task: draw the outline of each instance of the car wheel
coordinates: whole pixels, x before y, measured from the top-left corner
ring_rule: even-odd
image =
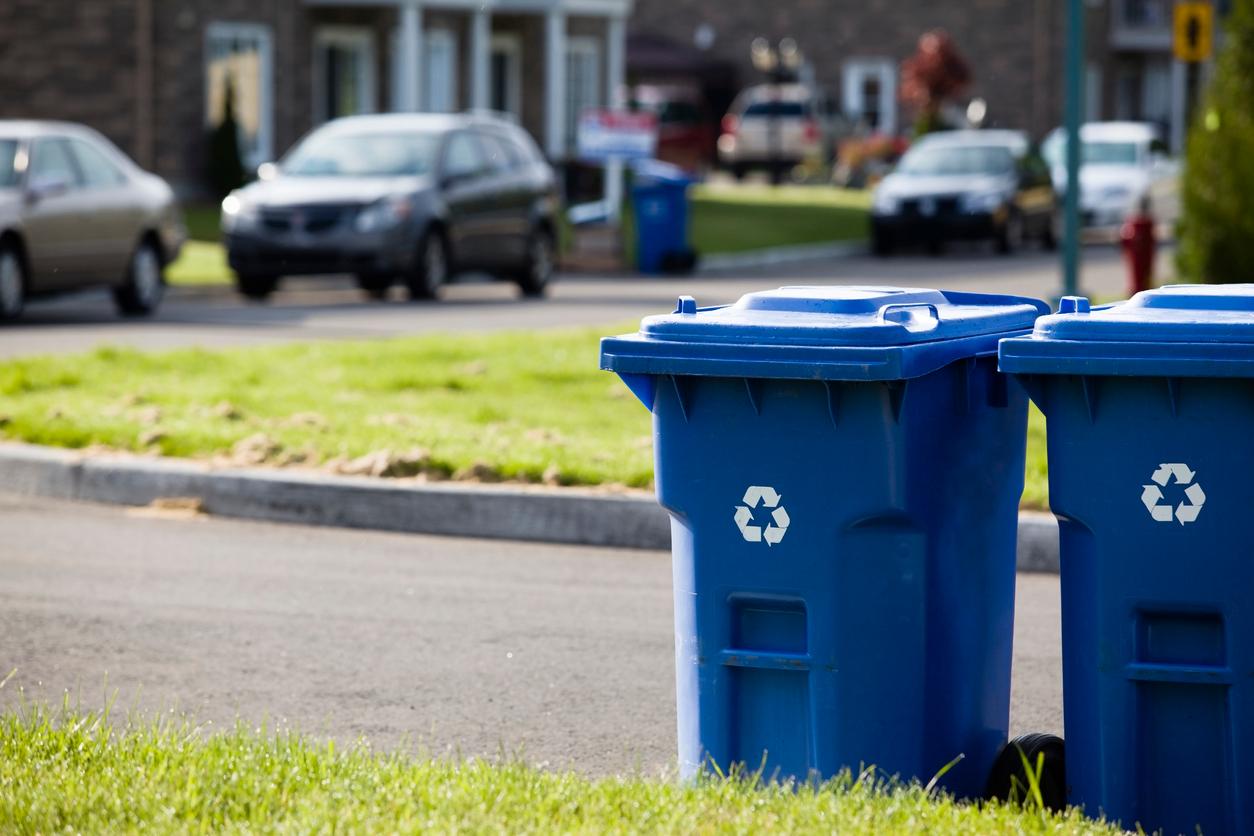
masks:
[[[26,278],[25,271],[18,253],[13,246],[2,246],[0,250],[0,320],[13,320],[18,318],[23,310],[26,292]]]
[[[996,238],[996,246],[999,253],[1006,254],[1012,253],[1022,247],[1024,236],[1024,223],[1021,213],[1011,209]]]
[[[385,300],[393,283],[393,277],[389,275],[365,274],[356,274],[356,280],[359,287],[369,299],[377,301]]]
[[[166,286],[163,274],[163,267],[160,256],[155,246],[150,241],[142,241],[132,256],[126,280],[124,284],[114,289],[113,293],[115,304],[119,312],[126,316],[138,316],[149,315],[155,311],[163,298]]]
[[[434,230],[426,233],[419,245],[415,262],[406,276],[406,283],[411,300],[430,300],[436,298],[441,287],[447,282],[449,274],[449,265],[447,248],[443,235]]]
[[[554,247],[552,235],[543,229],[537,229],[530,236],[527,247],[527,259],[522,269],[517,276],[517,282],[525,297],[539,297],[544,295],[554,273]]]
[[[274,293],[278,286],[279,280],[278,276],[270,274],[236,273],[235,282],[237,291],[243,296],[253,301],[262,302],[267,300]]]

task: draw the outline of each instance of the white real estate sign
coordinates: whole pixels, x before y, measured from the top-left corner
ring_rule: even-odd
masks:
[[[596,162],[648,159],[655,155],[657,143],[657,122],[654,114],[604,109],[587,109],[582,112],[578,121],[576,139],[578,156],[585,161]]]

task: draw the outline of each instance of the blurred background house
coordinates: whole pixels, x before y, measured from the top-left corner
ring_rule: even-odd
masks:
[[[899,100],[900,66],[925,30],[945,29],[973,67],[967,95],[986,101],[986,126],[1022,129],[1038,139],[1061,121],[1065,0],[987,0],[956,2],[909,0],[471,0],[8,0],[0,5],[0,118],[55,118],[82,122],[101,130],[144,166],[167,178],[185,196],[204,194],[209,129],[222,117],[229,78],[246,167],[276,158],[312,127],[336,116],[381,111],[451,111],[480,107],[513,114],[558,165],[571,161],[578,113],[588,108],[629,100],[658,112],[664,130],[672,119],[674,135],[661,143],[682,155],[711,144],[727,107],[742,88],[764,80],[751,64],[750,45],[756,37],[795,39],[804,57],[799,80],[816,88],[850,124],[867,133],[908,134],[911,117]],[[1183,146],[1186,86],[1184,66],[1171,57],[1171,0],[1086,0],[1088,23],[1086,82],[1088,119],[1140,119],[1158,123],[1176,151]],[[567,179],[586,193],[599,189],[595,168]],[[1230,0],[1217,0],[1220,16]]]
[[[604,104],[623,81],[627,20],[633,0],[213,0],[8,0],[0,6],[0,73],[4,80],[0,118],[64,119],[86,123],[102,131],[147,168],[167,178],[186,196],[203,190],[209,129],[222,118],[228,78],[232,89],[243,162],[250,168],[277,157],[312,127],[337,116],[384,111],[447,111],[487,109],[512,113],[555,162],[570,157],[577,115],[585,108]]]

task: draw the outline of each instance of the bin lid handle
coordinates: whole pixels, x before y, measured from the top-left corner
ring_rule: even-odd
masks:
[[[879,309],[879,317],[881,322],[902,324],[909,329],[929,330],[939,326],[940,318],[938,307],[934,304],[930,303],[915,302],[917,303],[892,303],[884,305]],[[930,315],[925,321],[921,321],[921,311],[927,311]]]

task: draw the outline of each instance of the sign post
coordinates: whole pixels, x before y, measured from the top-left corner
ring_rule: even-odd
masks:
[[[1184,64],[1185,72],[1184,133],[1187,134],[1187,126],[1191,124],[1199,96],[1199,71],[1201,63],[1210,60],[1213,49],[1214,9],[1210,2],[1199,2],[1195,0],[1185,0],[1174,5],[1173,50],[1176,61]]]
[[[1063,283],[1062,296],[1078,295],[1080,222],[1079,213],[1079,174],[1082,151],[1080,133],[1080,126],[1083,110],[1084,9],[1083,0],[1068,0],[1068,12],[1065,75],[1065,111],[1067,188],[1064,197]]]

